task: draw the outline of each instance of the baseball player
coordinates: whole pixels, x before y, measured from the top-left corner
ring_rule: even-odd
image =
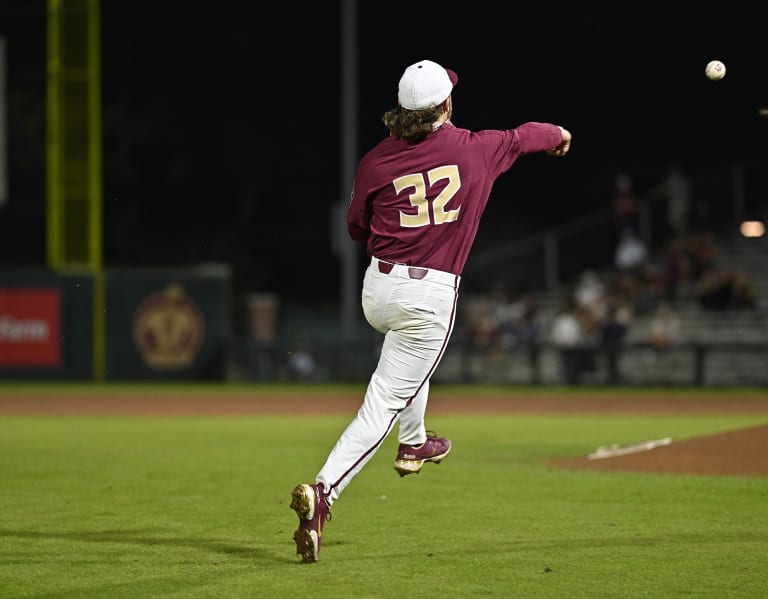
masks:
[[[427,59],[408,66],[398,84],[398,106],[382,115],[390,134],[364,155],[358,164],[347,216],[348,231],[353,240],[366,242],[370,263],[365,273],[362,290],[362,309],[369,324],[385,336],[378,364],[370,379],[361,407],[329,453],[313,484],[300,484],[293,489],[291,504],[300,521],[293,538],[303,562],[317,562],[325,523],[330,517],[330,507],[397,425],[399,446],[394,468],[402,476],[420,472],[426,462],[440,463],[451,451],[451,441],[426,430],[425,418],[430,378],[441,360],[454,325],[460,278],[495,180],[525,154],[541,152],[564,157],[571,145],[571,132],[555,124],[528,122],[514,129],[471,131],[454,126],[451,120],[453,108],[452,91],[458,80],[456,73]]]

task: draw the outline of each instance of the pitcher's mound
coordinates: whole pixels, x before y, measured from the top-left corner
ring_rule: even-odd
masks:
[[[553,465],[572,468],[585,468],[608,471],[631,471],[644,472],[713,475],[768,476],[768,425],[754,427],[680,441],[673,439],[663,443],[648,443],[648,450],[637,446],[637,451],[626,453],[615,451],[616,455],[595,459],[595,455],[554,461]],[[599,455],[610,455],[610,452],[603,452]]]

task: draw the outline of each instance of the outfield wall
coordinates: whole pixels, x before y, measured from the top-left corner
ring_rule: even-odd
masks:
[[[334,307],[309,306],[297,317],[290,308],[277,310],[272,298],[249,298],[249,311],[258,306],[259,327],[240,325],[239,335],[233,332],[231,277],[227,266],[207,265],[181,268],[108,269],[105,273],[105,368],[107,381],[214,380],[268,382],[295,381],[336,382],[366,382],[376,365],[382,337],[363,324],[355,341],[341,341],[335,329],[337,314]],[[29,380],[94,380],[94,284],[91,275],[20,269],[0,271],[0,379]],[[751,337],[741,334],[738,342],[714,336],[711,322],[696,340],[662,353],[644,343],[627,343],[618,359],[618,384],[633,385],[768,387],[768,344],[755,323],[756,314],[748,321],[758,334]],[[524,347],[491,354],[478,351],[459,326],[434,377],[435,382],[525,385],[571,385],[564,378],[559,350],[545,343],[537,347],[534,356]],[[596,349],[580,375],[578,385],[612,385],[607,358]],[[735,315],[718,315],[734,331],[739,320]]]
[[[181,268],[107,269],[104,274],[105,306],[104,372],[106,380],[215,380],[225,378],[227,353],[231,337],[231,275],[228,267],[216,264]],[[0,270],[0,378],[32,380],[58,379],[91,380],[96,376],[96,349],[100,346],[94,336],[94,280],[92,275],[59,273],[46,270]]]
[[[0,377],[37,380],[49,378],[80,379],[92,379],[94,357],[93,350],[93,278],[88,275],[64,275],[42,270],[2,270],[0,274]]]

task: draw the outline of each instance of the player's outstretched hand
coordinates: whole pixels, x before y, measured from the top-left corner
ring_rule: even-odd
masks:
[[[566,128],[560,127],[562,134],[562,140],[560,144],[547,152],[548,155],[560,157],[564,156],[569,151],[571,143],[572,135]]]

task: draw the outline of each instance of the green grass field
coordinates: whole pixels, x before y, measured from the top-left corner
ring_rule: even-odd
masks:
[[[768,598],[768,478],[660,475],[558,469],[548,465],[551,458],[583,455],[608,442],[668,437],[679,439],[767,423],[768,415],[442,415],[428,418],[428,426],[453,438],[454,451],[441,465],[426,465],[421,475],[399,478],[392,467],[396,443],[394,434],[334,506],[318,564],[300,564],[292,539],[297,519],[288,506],[294,484],[311,481],[352,414],[341,415],[145,416],[4,416],[0,418],[0,598],[144,597],[213,598],[242,597],[492,597],[577,599],[690,597],[695,598]]]

